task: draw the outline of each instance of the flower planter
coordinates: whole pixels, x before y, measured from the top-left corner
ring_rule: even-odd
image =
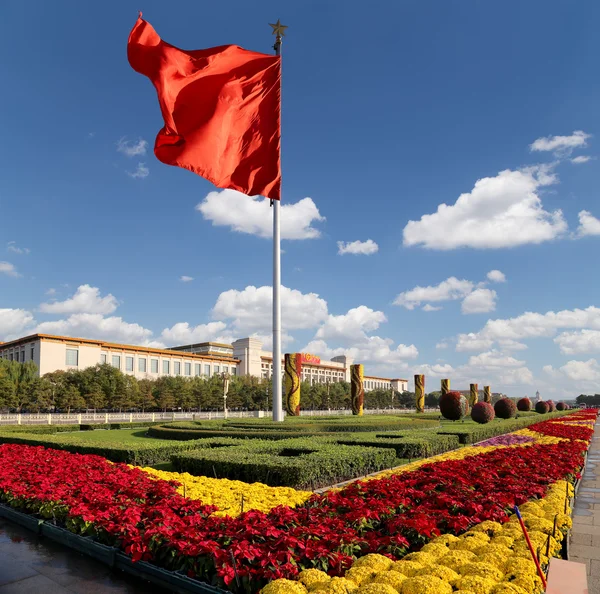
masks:
[[[26,514],[13,509],[3,504],[0,504],[0,517],[4,517],[14,523],[22,526],[30,530],[36,534],[40,534],[41,530],[41,526],[44,522],[43,520]]]

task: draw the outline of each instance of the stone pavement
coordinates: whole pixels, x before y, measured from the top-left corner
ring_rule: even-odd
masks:
[[[0,518],[0,594],[167,594],[166,591],[155,587],[121,573],[113,572],[106,566],[63,546],[35,535],[26,529]]]
[[[595,432],[588,455],[587,465],[579,489],[574,510],[573,525],[569,549],[569,560],[574,562],[585,563],[587,568],[589,594],[600,594],[600,419],[595,426]]]

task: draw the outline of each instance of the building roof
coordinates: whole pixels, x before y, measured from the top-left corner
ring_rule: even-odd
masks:
[[[35,334],[11,341],[2,343],[2,348],[8,348],[37,340],[43,341],[86,344],[108,349],[120,349],[126,351],[140,352],[159,355],[168,355],[171,357],[183,357],[201,360],[216,360],[237,363],[239,360],[226,355],[198,354],[170,349],[160,349],[152,347],[130,345],[90,339],[43,334]]]

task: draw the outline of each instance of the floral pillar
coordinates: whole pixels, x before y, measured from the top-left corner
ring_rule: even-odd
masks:
[[[450,391],[450,379],[442,379],[441,382],[441,394],[442,396],[446,394]]]
[[[491,395],[491,390],[490,386],[484,386],[483,391],[484,389],[484,401],[491,404],[492,400]]]
[[[474,383],[475,384],[470,384],[470,399],[469,403],[471,407],[475,405],[478,401],[478,384]]]
[[[425,375],[415,375],[414,378],[415,391],[416,411],[421,413],[424,412],[425,402]]]
[[[300,400],[301,394],[300,390],[301,370],[302,362],[301,355],[297,353],[293,354],[286,353],[284,359],[284,374],[285,398],[284,402],[287,415],[292,416],[300,416]]]
[[[364,399],[364,387],[363,383],[364,371],[364,366],[361,364],[355,364],[350,366],[351,382],[351,400],[352,414],[361,416],[363,415]]]

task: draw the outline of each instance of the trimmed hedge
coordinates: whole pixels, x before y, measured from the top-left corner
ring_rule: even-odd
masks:
[[[0,435],[3,433],[13,433],[15,432],[19,433],[38,434],[53,434],[65,432],[80,431],[80,425],[75,424],[73,425],[0,425]]]
[[[157,442],[152,444],[153,440],[148,440],[149,443],[108,443],[96,444],[84,439],[79,441],[62,439],[58,436],[49,435],[37,437],[33,435],[15,433],[13,434],[0,435],[0,443],[13,443],[44,447],[68,451],[74,453],[98,455],[104,457],[113,462],[122,462],[135,465],[146,466],[168,461],[173,454],[198,448],[208,449],[236,445],[239,441],[226,438],[197,440],[183,443],[177,442],[173,443]]]
[[[388,448],[355,447],[336,444],[323,440],[311,439],[289,439],[276,442],[256,441],[252,440],[239,445],[226,448],[197,450],[172,455],[171,460],[176,470],[196,475],[235,479],[251,483],[260,482],[273,486],[285,486],[314,489],[395,466],[396,456],[393,450]]]

